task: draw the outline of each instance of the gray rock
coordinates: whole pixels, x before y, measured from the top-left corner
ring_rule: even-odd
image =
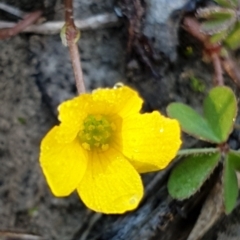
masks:
[[[155,49],[163,53],[169,57],[171,61],[175,60],[177,55],[176,52],[176,47],[178,43],[178,39],[177,35],[179,22],[181,17],[174,18],[172,17],[173,13],[181,9],[187,4],[188,0],[170,0],[172,1],[164,0],[152,0],[146,2],[146,17],[144,23],[144,28],[143,32],[148,38],[153,39]]]

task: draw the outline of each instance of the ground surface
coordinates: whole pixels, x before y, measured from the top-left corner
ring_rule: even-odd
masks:
[[[56,122],[56,108],[61,101],[73,97],[76,93],[72,71],[67,49],[62,44],[58,35],[50,36],[31,34],[23,34],[0,42],[0,185],[0,239],[4,239],[4,232],[23,232],[41,236],[47,240],[122,239],[129,240],[135,239],[129,235],[124,235],[129,229],[121,233],[113,223],[121,223],[130,228],[136,225],[134,220],[139,218],[140,213],[147,213],[149,218],[145,219],[151,226],[157,227],[140,239],[154,239],[153,234],[159,225],[160,212],[152,213],[148,208],[148,200],[159,206],[161,201],[167,201],[159,196],[167,196],[165,189],[146,199],[138,212],[124,216],[104,216],[93,213],[85,208],[75,193],[66,198],[55,198],[50,191],[46,183],[39,165],[39,145],[42,138],[46,133]],[[111,87],[118,81],[124,82],[136,88],[145,99],[144,110],[149,111],[157,108],[163,112],[170,101],[181,101],[190,104],[198,109],[206,91],[211,87],[212,68],[208,65],[201,63],[198,52],[191,57],[183,56],[185,40],[179,42],[183,45],[179,52],[175,48],[178,40],[174,39],[164,56],[161,52],[161,45],[154,46],[160,56],[153,64],[157,73],[154,77],[151,67],[141,67],[146,64],[138,54],[127,55],[127,28],[124,22],[117,27],[82,32],[82,37],[79,46],[81,54],[84,75],[88,91],[98,87]],[[45,7],[46,18],[53,19],[63,19],[63,7],[60,1],[34,1],[28,0],[14,1],[0,1],[5,2],[27,11]],[[83,0],[75,2],[76,18],[85,18],[101,13],[112,13],[116,3],[110,0],[106,1]],[[220,222],[220,226],[215,229],[206,236],[203,240],[216,239],[240,239],[230,237],[240,235],[239,208],[232,215]],[[191,75],[197,77],[205,87],[203,92],[198,90],[190,79]],[[158,174],[151,174],[144,177],[145,185],[155,178]],[[238,148],[239,134],[236,132],[231,144]],[[11,16],[4,14],[0,12],[0,19],[13,20]],[[189,139],[189,145],[197,144],[193,139]],[[178,240],[170,234],[166,239]],[[135,235],[137,240],[136,233],[140,235],[140,230],[136,228]],[[183,1],[175,1],[182,6]],[[224,232],[220,231],[221,227],[227,230]],[[149,193],[155,188],[149,187]],[[156,239],[161,239],[161,232]],[[149,17],[146,21],[154,21]],[[234,226],[229,222],[229,218],[233,222]],[[149,29],[149,35],[154,34]]]

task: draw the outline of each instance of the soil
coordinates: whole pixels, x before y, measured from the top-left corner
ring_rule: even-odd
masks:
[[[206,196],[199,195],[194,214],[190,215],[185,219],[177,211],[178,203],[169,199],[166,189],[166,181],[170,168],[159,173],[147,174],[143,176],[146,192],[146,197],[138,210],[121,216],[112,216],[97,214],[87,209],[75,193],[65,198],[57,198],[53,196],[48,187],[39,165],[39,147],[41,140],[50,128],[57,123],[57,107],[59,103],[76,95],[74,80],[67,48],[63,46],[58,35],[20,34],[9,39],[0,41],[0,201],[0,240],[11,239],[27,239],[66,240],[103,239],[107,240],[120,239],[128,240],[137,239],[161,239],[170,240],[185,239],[192,227],[203,201]],[[114,13],[114,9],[126,17],[121,19],[118,26],[94,30],[82,31],[79,46],[86,85],[88,91],[101,87],[111,87],[118,82],[123,82],[138,90],[145,101],[142,111],[150,111],[157,109],[164,113],[168,102],[179,101],[189,104],[200,111],[202,101],[207,92],[212,86],[212,66],[201,61],[201,53],[198,43],[194,42],[187,34],[179,30],[181,11],[175,17],[174,24],[170,24],[167,18],[160,23],[166,30],[170,27],[174,34],[167,33],[165,42],[158,41],[152,44],[154,53],[142,52],[140,47],[151,45],[142,35],[136,34],[133,38],[133,42],[130,51],[128,47],[129,41],[128,31],[129,27],[127,19],[129,15],[128,9],[123,7],[128,1],[115,2],[111,0],[74,0],[75,18],[83,19],[102,13]],[[44,9],[44,17],[48,20],[56,20],[63,19],[63,6],[60,0],[43,0],[39,1],[23,0],[16,1],[0,0],[25,11]],[[240,212],[238,207],[230,216],[222,218],[203,239],[234,240],[239,236]],[[158,36],[153,17],[147,15],[143,30],[148,39]],[[236,131],[232,135],[231,144],[235,149],[239,148],[240,133]],[[0,10],[0,20],[14,21],[16,18]],[[198,146],[202,144],[192,138],[185,136],[187,146]],[[169,14],[182,7],[188,1],[176,1],[177,7],[173,6]],[[192,77],[198,79],[203,89],[199,90],[192,81]],[[190,45],[193,49],[193,53],[190,57],[185,52]],[[179,232],[184,224],[184,228],[182,236],[175,234],[173,229]],[[149,6],[147,14],[153,14]],[[147,29],[146,24],[151,24],[151,28]],[[133,18],[138,23],[138,15]],[[176,221],[171,218],[176,215]],[[139,26],[133,25],[140,30]]]

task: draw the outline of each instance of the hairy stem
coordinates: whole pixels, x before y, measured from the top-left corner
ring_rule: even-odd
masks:
[[[222,61],[222,63],[223,67],[226,72],[238,87],[240,90],[240,71],[237,66],[235,62],[231,57],[230,55],[223,57],[221,61]]]
[[[84,83],[82,70],[81,65],[80,56],[77,43],[78,38],[80,33],[79,32],[74,23],[73,12],[73,1],[71,0],[65,0],[65,25],[66,31],[65,29],[66,42],[69,49],[70,56],[73,68],[74,75],[76,83],[77,90],[79,94],[84,93],[85,91],[85,87]]]
[[[214,81],[215,85],[221,86],[224,85],[223,74],[221,63],[221,62],[219,54],[215,53],[212,53],[210,56],[213,63],[214,68],[215,72],[214,77]]]
[[[213,64],[214,70],[214,84],[219,85],[224,85],[223,73],[220,56],[219,54],[221,47],[221,46],[214,44],[210,43],[209,38],[208,36],[201,31],[201,27],[200,24],[195,18],[191,17],[185,17],[183,22],[184,28],[187,31],[193,36],[203,43],[205,49]]]

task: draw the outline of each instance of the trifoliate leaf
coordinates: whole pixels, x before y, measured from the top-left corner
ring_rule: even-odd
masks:
[[[181,161],[173,170],[168,181],[168,190],[170,195],[174,198],[181,200],[188,198],[194,194],[198,190],[199,190],[202,185],[210,175],[213,171],[217,165],[220,159],[220,153],[204,154],[200,154],[195,156],[193,155],[186,158]]]
[[[219,143],[225,142],[228,138],[233,128],[237,112],[237,101],[233,92],[230,88],[224,86],[220,86],[212,89],[204,101],[203,107],[204,109],[204,116],[209,126],[219,140],[218,144]]]
[[[178,120],[183,131],[202,140],[208,141],[210,142],[214,142],[218,143],[220,140],[214,133],[207,123],[206,119],[205,119],[193,109],[190,107],[184,104],[180,103],[171,103],[167,108],[167,115]]]
[[[240,158],[234,154],[230,152],[229,152],[226,157],[224,166],[223,177],[223,195],[225,210],[225,211],[228,215],[234,208],[235,207],[238,195],[238,184],[235,169],[234,171],[234,166],[233,166],[236,159],[234,158],[238,157],[236,158]]]

